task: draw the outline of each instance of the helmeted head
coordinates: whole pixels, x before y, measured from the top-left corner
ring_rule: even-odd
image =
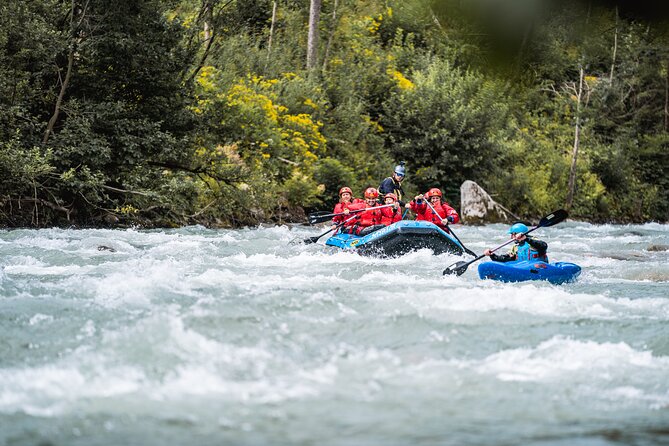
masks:
[[[339,197],[341,198],[350,200],[352,197],[352,190],[348,187],[342,187],[339,191]],[[344,194],[348,194],[348,197],[344,196]]]
[[[387,193],[384,197],[384,202],[387,204],[391,204],[396,202],[397,200],[398,199],[396,194],[392,193]]]
[[[394,173],[395,179],[398,181],[402,181],[406,175],[406,173],[405,162],[401,161],[399,165],[395,166]]]
[[[517,234],[524,233],[529,231],[529,228],[524,224],[520,222],[517,222],[510,227],[508,231],[509,234]]]
[[[442,197],[442,193],[440,189],[436,188],[431,188],[425,195],[425,197],[429,200],[431,200],[436,197],[437,197],[440,201]]]
[[[379,193],[377,189],[372,187],[370,187],[365,190],[364,194],[364,198],[367,200],[374,200],[378,198],[379,197]]]

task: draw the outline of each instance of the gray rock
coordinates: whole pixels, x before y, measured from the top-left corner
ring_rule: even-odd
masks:
[[[481,187],[473,181],[467,180],[460,186],[461,198],[460,216],[463,223],[472,224],[497,223],[508,223],[513,220],[521,220],[501,205],[495,202],[489,194]]]

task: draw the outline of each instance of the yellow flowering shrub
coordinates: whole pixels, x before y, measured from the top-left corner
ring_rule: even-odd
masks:
[[[401,90],[413,90],[415,87],[414,83],[409,80],[399,71],[390,67],[387,72]]]

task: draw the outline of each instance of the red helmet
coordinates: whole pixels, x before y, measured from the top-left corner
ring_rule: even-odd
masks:
[[[364,198],[367,199],[374,199],[378,198],[379,195],[378,190],[372,187],[370,187],[366,189],[364,193]]]
[[[432,188],[424,195],[429,199],[435,196],[442,198],[442,192],[437,188]]]
[[[392,193],[387,193],[384,197],[384,199],[391,198],[395,201],[399,200],[398,199],[396,194]]]
[[[349,193],[352,197],[352,190],[348,187],[342,187],[339,191],[340,198],[343,193]]]

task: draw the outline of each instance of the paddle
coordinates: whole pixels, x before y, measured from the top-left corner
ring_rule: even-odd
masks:
[[[308,222],[310,225],[326,221],[332,217],[337,216],[344,213],[331,213],[328,211],[317,211],[308,215]]]
[[[445,225],[450,233],[460,244],[463,248],[466,253],[474,257],[478,256],[474,252],[470,250],[466,247],[464,245],[453,231],[451,227],[448,225],[448,221],[446,218],[446,223]],[[440,217],[439,215],[428,199],[426,202],[431,209],[434,214]]]
[[[560,209],[542,218],[537,226],[523,233],[523,235],[526,235],[533,231],[542,227],[549,227],[564,221],[568,215],[567,211]],[[462,275],[467,269],[469,265],[485,257],[485,255],[481,255],[468,262],[461,261],[451,265],[443,271],[443,275],[451,274]],[[515,241],[512,239],[491,250],[491,253]]]
[[[310,237],[302,241],[306,244],[316,243],[320,238],[334,230],[336,230],[343,226],[348,222],[356,218],[360,218],[360,216],[358,215],[354,215],[346,220],[325,232],[317,236]]]
[[[318,211],[308,215],[309,223],[311,225],[327,221],[336,216],[347,215],[347,214],[343,212],[339,213],[323,213],[327,211]],[[380,206],[371,208],[353,210],[349,211],[348,215],[349,214],[361,212],[366,210],[375,209],[379,209],[384,207],[388,207],[389,205]]]

